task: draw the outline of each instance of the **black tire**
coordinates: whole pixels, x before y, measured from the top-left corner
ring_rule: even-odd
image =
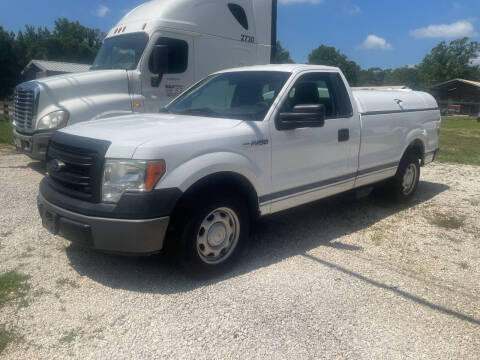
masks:
[[[246,201],[238,195],[230,191],[222,191],[212,194],[207,191],[192,197],[182,206],[183,210],[177,213],[178,218],[174,219],[176,226],[171,240],[175,242],[174,247],[175,257],[187,275],[197,279],[208,279],[230,270],[239,258],[250,234],[251,219]],[[219,247],[226,246],[223,256],[219,254],[216,258],[210,258],[205,254],[209,251],[203,244],[199,244],[202,231],[207,231],[203,225],[210,219],[213,212],[214,217],[211,223],[210,232],[217,225],[220,235],[216,239],[221,239],[223,225],[225,229],[224,241]],[[235,226],[238,231],[238,236],[233,236],[235,241],[231,241],[231,248],[226,245],[228,230],[226,225],[221,221],[236,222]],[[208,248],[210,245],[208,233],[203,240]],[[226,216],[227,221],[222,216],[222,210]],[[218,250],[212,245],[211,249]],[[214,231],[213,238],[217,235]]]
[[[416,154],[412,153],[407,153],[400,162],[397,172],[394,178],[392,178],[389,185],[390,193],[396,200],[404,202],[410,200],[417,190],[420,178],[420,160]],[[410,174],[414,178],[408,179],[408,178]]]

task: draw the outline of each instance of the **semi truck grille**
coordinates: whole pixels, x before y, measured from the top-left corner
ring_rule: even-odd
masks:
[[[72,197],[91,202],[100,202],[101,194],[101,185],[103,170],[104,157],[110,143],[103,141],[88,138],[84,138],[57,132],[50,141],[47,152],[47,168],[48,174],[47,178],[50,185],[60,192]]]
[[[21,131],[24,130],[33,130],[36,113],[37,109],[38,101],[38,88],[34,85],[20,85],[15,89],[14,98],[14,109],[13,118],[16,128]]]

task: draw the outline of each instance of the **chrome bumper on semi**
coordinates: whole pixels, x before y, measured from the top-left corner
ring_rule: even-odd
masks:
[[[48,143],[54,132],[50,132],[33,134],[29,135],[20,133],[14,128],[13,133],[15,145],[18,151],[27,155],[33,159],[42,161],[45,160]]]

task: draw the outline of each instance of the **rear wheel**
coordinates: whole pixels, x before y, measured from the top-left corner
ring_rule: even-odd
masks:
[[[250,218],[246,202],[236,194],[223,191],[212,196],[202,196],[194,197],[184,208],[183,214],[176,220],[177,228],[181,231],[177,231],[175,236],[177,257],[188,274],[197,278],[201,278],[213,276],[229,269],[237,260],[250,233]]]
[[[411,153],[405,156],[400,163],[397,173],[393,179],[392,179],[390,188],[395,198],[401,201],[405,201],[409,199],[413,196],[416,191],[418,187],[420,176],[420,159],[415,154]]]

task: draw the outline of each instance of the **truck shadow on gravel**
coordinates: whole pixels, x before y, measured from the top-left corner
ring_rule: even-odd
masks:
[[[123,257],[98,253],[72,243],[66,250],[67,255],[73,268],[80,274],[108,287],[140,292],[168,294],[190,291],[203,286],[217,283],[281,261],[292,256],[302,255],[314,248],[322,246],[349,251],[360,251],[361,247],[344,244],[336,241],[340,237],[368,228],[385,218],[399,212],[427,201],[448,189],[443,183],[421,182],[417,193],[409,204],[400,204],[392,202],[377,194],[358,200],[350,193],[323,200],[261,219],[256,226],[246,250],[236,267],[231,272],[207,281],[198,281],[187,278],[180,272],[178,267],[162,255],[147,257]]]

